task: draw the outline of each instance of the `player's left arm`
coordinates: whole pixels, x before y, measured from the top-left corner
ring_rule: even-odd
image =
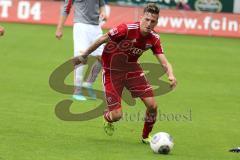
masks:
[[[163,54],[157,54],[155,55],[157,59],[160,63],[166,72],[168,76],[168,78],[171,83],[171,87],[174,88],[176,87],[177,83],[177,81],[175,75],[174,75],[172,66],[169,62],[165,55]]]
[[[90,54],[98,48],[98,47],[107,42],[110,40],[108,33],[106,33],[100,37],[90,46],[89,47],[83,54],[84,55],[74,57],[72,60],[74,65],[77,65],[81,63],[86,63],[88,55]]]

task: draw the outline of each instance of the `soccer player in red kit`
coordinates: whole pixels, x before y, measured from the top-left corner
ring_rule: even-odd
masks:
[[[87,56],[103,43],[106,43],[102,56],[103,70],[103,82],[107,105],[107,109],[104,113],[104,118],[106,122],[104,126],[104,130],[108,135],[112,135],[114,131],[113,123],[121,119],[122,115],[121,98],[123,88],[126,87],[131,93],[134,98],[138,97],[142,100],[146,107],[146,112],[144,125],[142,133],[142,141],[147,144],[150,140],[149,135],[156,120],[157,112],[157,105],[154,97],[152,88],[145,77],[143,71],[137,61],[138,59],[146,50],[151,49],[154,55],[158,60],[164,69],[165,69],[172,87],[174,88],[177,83],[175,76],[174,76],[172,67],[163,53],[159,37],[153,30],[157,24],[159,15],[159,9],[155,4],[151,3],[144,8],[144,14],[139,22],[125,24],[121,24],[102,36],[93,44],[88,48],[84,55],[73,58],[73,63],[76,65],[83,63],[87,60]]]

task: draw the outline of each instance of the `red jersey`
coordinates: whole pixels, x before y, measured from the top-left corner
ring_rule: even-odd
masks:
[[[153,31],[148,34],[147,36],[143,36],[140,31],[140,25],[139,21],[134,23],[128,24],[122,24],[112,29],[108,32],[108,35],[110,39],[110,41],[105,45],[102,56],[103,68],[106,69],[117,69],[112,67],[111,62],[113,61],[113,57],[118,54],[119,55],[124,55],[127,59],[127,63],[130,62],[130,63],[135,62],[136,64],[138,59],[146,50],[151,49],[154,55],[155,54],[163,54],[163,50],[161,46],[159,35]]]

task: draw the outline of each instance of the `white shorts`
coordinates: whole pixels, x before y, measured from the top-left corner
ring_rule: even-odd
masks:
[[[81,52],[85,51],[88,47],[96,41],[96,39],[100,37],[103,33],[101,28],[99,25],[95,25],[80,23],[74,23],[73,30],[74,49],[74,56],[78,56],[80,53]],[[104,46],[102,45],[96,49],[96,50],[89,55],[93,56],[101,56],[103,51]]]

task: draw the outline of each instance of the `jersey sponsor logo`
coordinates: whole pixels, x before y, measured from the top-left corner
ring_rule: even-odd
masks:
[[[128,54],[141,55],[144,51],[144,50],[137,48],[133,47],[130,49],[130,53]]]
[[[136,39],[132,39],[134,40],[124,40],[119,43],[118,47],[120,51],[129,51],[128,54],[139,55],[140,55],[146,50],[139,49],[141,48],[133,47],[133,42],[135,41],[136,43]]]
[[[126,51],[130,49],[128,48],[132,48],[133,44],[133,42],[129,40],[123,40],[125,41],[121,41],[118,46],[121,51]]]
[[[119,44],[113,41],[110,41],[105,47],[105,48],[104,52],[109,53],[113,53],[117,51],[120,52],[128,52],[128,54],[139,55],[141,55],[145,50],[135,47],[133,47],[133,42],[131,42],[135,40],[124,40],[119,43]],[[151,47],[150,45],[149,47]]]

